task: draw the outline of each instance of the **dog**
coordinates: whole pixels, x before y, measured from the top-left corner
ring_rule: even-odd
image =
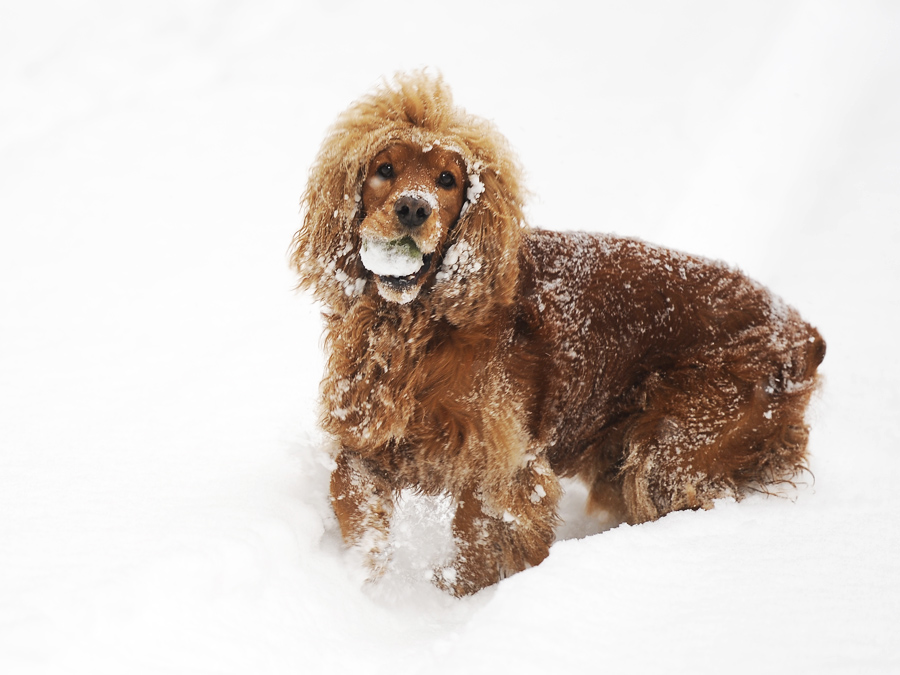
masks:
[[[451,497],[456,508],[452,527],[458,554],[450,566],[434,571],[434,584],[458,596],[471,594],[545,559],[554,538],[561,477],[579,478],[589,486],[588,507],[631,523],[649,522],[675,510],[711,508],[717,499],[766,490],[806,469],[808,429],[804,417],[825,352],[823,337],[788,305],[732,267],[629,238],[531,229],[523,217],[524,194],[517,159],[492,124],[455,106],[442,77],[418,72],[398,75],[344,111],[327,136],[313,166],[302,202],[303,223],[293,242],[291,259],[303,289],[310,289],[323,308],[327,361],[321,388],[321,425],[339,447],[330,481],[331,502],[345,542],[363,553],[372,578],[381,576],[389,562],[388,535],[395,501],[402,488]]]

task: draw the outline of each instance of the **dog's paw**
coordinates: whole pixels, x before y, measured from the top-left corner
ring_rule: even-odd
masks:
[[[459,597],[471,594],[481,589],[475,587],[471,584],[465,582],[458,570],[456,565],[451,565],[433,568],[432,580],[432,584],[441,590],[454,596]]]
[[[432,578],[432,582],[437,586],[443,590],[447,590],[451,585],[455,583],[458,577],[457,569],[452,565],[434,568]]]

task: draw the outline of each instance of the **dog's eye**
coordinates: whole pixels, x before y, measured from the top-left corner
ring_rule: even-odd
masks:
[[[377,173],[383,178],[388,179],[393,177],[394,173],[393,167],[390,163],[386,163],[381,165],[377,169]]]
[[[449,188],[453,187],[456,183],[455,178],[452,173],[448,171],[445,171],[440,174],[437,181],[438,185],[445,188]]]

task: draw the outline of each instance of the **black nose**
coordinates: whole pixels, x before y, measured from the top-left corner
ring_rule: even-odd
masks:
[[[413,228],[418,227],[424,223],[430,215],[432,211],[431,207],[424,199],[410,195],[403,195],[395,201],[394,209],[400,223],[405,226]]]

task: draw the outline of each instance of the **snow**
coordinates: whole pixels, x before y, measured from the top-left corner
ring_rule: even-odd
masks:
[[[423,257],[421,252],[409,236],[398,240],[386,240],[375,238],[364,238],[361,243],[360,256],[364,266],[373,273],[384,276],[405,276],[417,273],[422,266]]]
[[[480,162],[475,162],[473,165],[467,168],[468,187],[466,193],[466,200],[461,211],[461,215],[464,215],[468,209],[474,206],[486,188],[481,180],[480,171],[482,167]]]
[[[436,282],[441,283],[447,282],[456,276],[460,283],[465,283],[465,279],[468,275],[476,273],[481,269],[482,263],[474,253],[472,247],[464,239],[449,246],[442,260],[442,264],[436,275]]]
[[[110,3],[6,3],[0,16],[0,673],[589,672],[897,672],[900,668],[900,492],[900,361],[896,345],[900,195],[900,5],[871,2],[604,2],[563,8],[543,2],[481,4],[477,16],[397,0],[388,12],[373,3],[211,2]],[[813,477],[778,497],[758,496],[629,528],[582,514],[583,488],[569,483],[557,542],[545,562],[471,598],[455,600],[425,582],[423,571],[449,557],[447,505],[407,495],[395,517],[394,560],[381,582],[367,585],[357,560],[343,549],[328,502],[329,444],[316,429],[321,320],[310,298],[296,294],[285,254],[299,223],[297,202],[322,135],[338,113],[386,74],[428,64],[440,68],[466,110],[493,119],[519,154],[532,192],[529,222],[549,228],[617,232],[737,265],[796,307],[828,340],[824,388],[810,412]],[[404,27],[441,27],[414,49],[371,48]]]

